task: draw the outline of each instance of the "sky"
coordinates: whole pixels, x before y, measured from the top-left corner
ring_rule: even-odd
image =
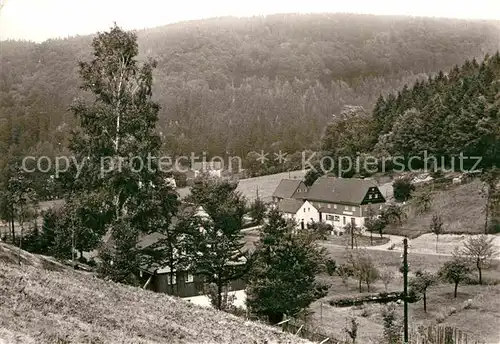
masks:
[[[244,17],[280,13],[350,12],[355,13],[410,15],[417,16],[462,18],[467,19],[491,19],[500,20],[500,0],[476,0],[472,1],[452,0],[284,0],[277,1],[269,0],[142,0],[132,1],[128,0],[0,0],[3,6],[0,13],[0,40],[9,39],[24,39],[40,42],[50,38],[89,34],[109,29],[115,20],[123,29],[140,29],[159,26],[181,21],[223,16],[233,16]]]

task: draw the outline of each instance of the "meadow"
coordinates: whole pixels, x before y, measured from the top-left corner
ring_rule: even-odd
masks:
[[[407,236],[411,238],[415,238],[423,234],[430,232],[430,223],[433,214],[437,214],[442,217],[444,225],[444,232],[450,234],[461,234],[465,233],[474,234],[479,234],[484,233],[484,228],[485,216],[484,212],[486,201],[481,192],[482,186],[480,180],[475,180],[467,184],[452,187],[447,190],[437,190],[432,193],[432,202],[430,210],[423,214],[417,214],[412,206],[413,202],[410,199],[407,214],[407,219],[401,227],[394,225],[387,227],[384,232],[388,234]]]
[[[477,271],[472,271],[470,284],[459,285],[457,299],[453,298],[453,285],[443,282],[430,288],[427,297],[427,314],[423,310],[422,300],[409,305],[409,317],[411,326],[440,324],[450,326],[455,326],[469,335],[488,344],[498,344],[500,340],[500,275],[500,262],[496,261],[483,274],[486,285],[476,285]],[[383,332],[383,320],[381,314],[383,305],[375,304],[365,304],[361,306],[340,308],[329,305],[329,300],[360,295],[356,279],[350,278],[346,287],[337,275],[330,276],[323,274],[318,276],[318,280],[329,285],[328,295],[314,302],[310,308],[312,312],[308,320],[311,327],[324,334],[340,339],[345,339],[346,318],[355,315],[359,323],[358,338],[359,343],[377,343]],[[399,270],[401,263],[401,251],[368,250],[378,269],[388,269],[393,272],[394,277],[386,289],[382,282],[378,281],[372,285],[369,292],[401,292],[403,288],[403,277]],[[414,252],[410,251],[408,258],[410,273],[410,278],[419,268],[435,273],[451,256]],[[346,248],[330,244],[324,243],[328,256],[334,259],[338,265],[346,261]],[[402,318],[403,310],[403,304],[398,306],[398,315]],[[465,305],[470,298],[471,305]],[[367,292],[364,285],[363,294]]]

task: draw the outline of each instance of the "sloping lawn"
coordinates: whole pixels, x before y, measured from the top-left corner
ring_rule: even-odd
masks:
[[[442,216],[446,233],[451,233],[460,234],[464,233],[477,234],[484,233],[484,223],[485,219],[484,210],[487,201],[481,196],[481,181],[475,180],[470,183],[454,187],[448,190],[441,190],[434,192],[430,211],[424,214],[418,215],[412,209],[408,213],[408,218],[402,227],[396,226],[390,226],[386,228],[385,233],[389,234],[406,236],[414,238],[426,233],[430,232],[429,226],[433,214],[438,214]],[[412,204],[410,200],[410,209]]]
[[[307,341],[265,325],[244,320],[228,314],[194,305],[186,301],[163,294],[147,291],[102,280],[88,274],[79,273],[57,265],[50,271],[43,268],[45,259],[23,252],[22,267],[17,265],[17,251],[6,245],[0,243],[0,343],[46,344],[51,343],[125,343],[129,344],[154,343],[308,343]]]

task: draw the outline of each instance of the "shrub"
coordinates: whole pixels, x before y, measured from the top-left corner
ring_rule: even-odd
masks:
[[[406,201],[411,197],[411,193],[415,190],[415,186],[412,183],[411,176],[406,176],[408,177],[403,177],[398,179],[394,181],[393,186],[394,198],[398,201]]]
[[[430,176],[434,179],[438,179],[444,177],[444,174],[442,170],[438,169],[437,170],[430,172]]]
[[[445,321],[446,317],[446,315],[442,311],[438,313],[436,317],[436,321],[437,323],[441,323]]]
[[[396,311],[397,306],[393,303],[389,303],[383,310],[382,315],[384,328],[383,332],[385,343],[391,344],[395,344],[401,342],[401,322]]]
[[[473,305],[472,299],[467,299],[469,300],[464,301],[463,305],[463,309],[471,309]]]
[[[371,311],[371,306],[370,308],[367,304],[363,304],[362,306],[362,310],[361,315],[362,317],[366,317],[365,318],[370,316],[372,312]]]
[[[326,266],[326,270],[329,276],[333,276],[333,275],[336,271],[336,261],[330,258],[330,259],[327,260],[325,264]]]
[[[78,258],[78,261],[83,264],[88,264],[88,260],[83,256],[82,256]]]

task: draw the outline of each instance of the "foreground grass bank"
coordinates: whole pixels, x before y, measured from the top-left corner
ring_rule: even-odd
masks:
[[[225,313],[206,308],[196,306],[180,299],[102,280],[90,274],[76,272],[48,259],[22,252],[21,267],[17,263],[17,249],[0,243],[0,343],[42,344],[47,343],[127,343],[132,344],[149,343],[309,343],[304,340],[282,332],[277,329],[257,323],[247,321]]]

